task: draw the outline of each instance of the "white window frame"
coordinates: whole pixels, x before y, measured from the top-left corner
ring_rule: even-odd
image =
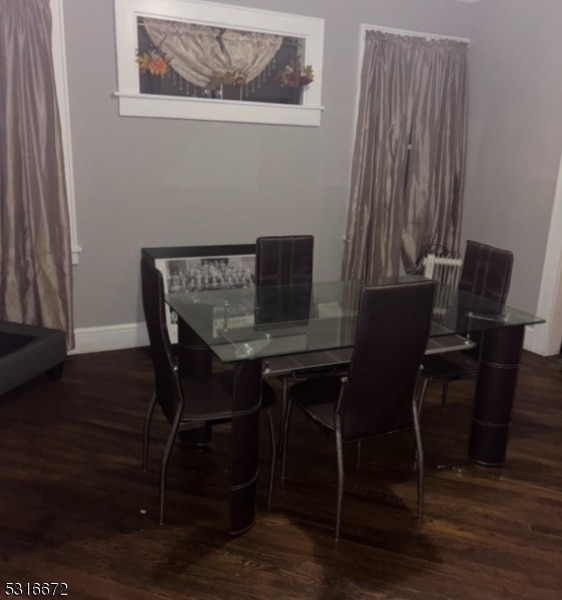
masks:
[[[321,102],[324,19],[308,17],[194,0],[115,0],[115,19],[118,69],[118,91],[114,92],[119,102],[119,115],[170,118],[310,126],[319,126],[323,108]],[[302,105],[293,105],[147,94],[141,94],[140,89],[138,65],[135,59],[138,42],[137,37],[137,20],[139,16],[195,23],[306,38],[304,63],[311,64],[314,70],[314,81],[304,89]]]
[[[63,152],[64,158],[68,208],[69,213],[72,260],[73,265],[77,265],[79,261],[79,255],[82,249],[78,242],[75,200],[75,192],[73,172],[69,105],[67,78],[65,41],[62,0],[50,0],[50,5],[52,16],[52,46],[55,80],[60,116]]]

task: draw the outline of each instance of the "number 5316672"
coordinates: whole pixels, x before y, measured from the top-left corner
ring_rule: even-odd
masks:
[[[61,582],[47,582],[41,583],[37,582],[33,583],[7,582],[5,585],[5,596],[24,597],[68,596],[68,584]]]

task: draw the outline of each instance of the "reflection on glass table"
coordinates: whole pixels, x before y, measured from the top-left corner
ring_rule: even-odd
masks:
[[[230,362],[245,359],[267,358],[289,354],[353,347],[360,290],[362,286],[361,282],[339,281],[308,285],[272,286],[265,288],[220,290],[191,293],[171,294],[167,296],[168,303],[223,362]],[[526,325],[543,322],[541,318],[469,293],[440,286],[435,297],[441,304],[435,308],[430,337],[436,337]],[[400,283],[416,280],[412,275],[396,279]],[[446,306],[442,303],[444,296],[447,300]]]

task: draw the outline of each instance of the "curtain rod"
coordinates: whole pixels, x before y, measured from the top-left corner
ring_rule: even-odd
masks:
[[[470,46],[470,39],[461,37],[457,37],[444,35],[421,32],[380,26],[362,24],[361,26],[364,31],[373,30],[400,35],[408,36],[423,37],[430,39],[443,39],[462,42]]]

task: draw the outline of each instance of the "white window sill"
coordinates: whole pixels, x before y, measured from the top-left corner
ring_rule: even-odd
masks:
[[[291,105],[219,99],[197,98],[190,98],[182,96],[169,96],[122,92],[114,92],[119,101],[119,115],[128,116],[203,120],[234,122],[276,124],[303,126],[319,126],[323,107],[306,105]]]

